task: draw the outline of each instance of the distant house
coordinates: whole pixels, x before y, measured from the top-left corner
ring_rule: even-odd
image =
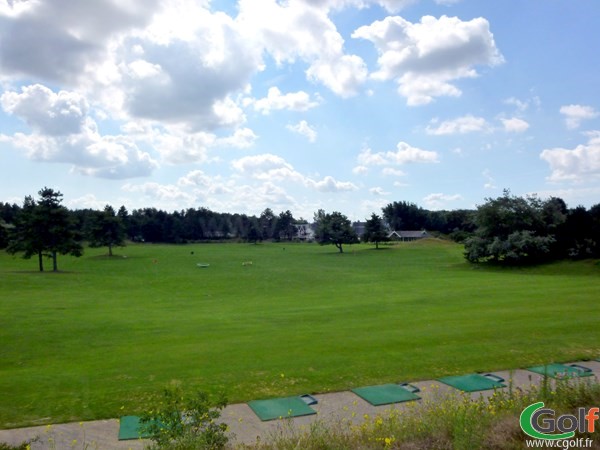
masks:
[[[303,241],[309,241],[309,242],[314,240],[314,230],[311,224],[307,223],[297,223],[292,225],[295,229],[295,234],[294,238]]]
[[[425,238],[429,238],[434,237],[425,230],[420,231],[393,231],[388,235],[388,239],[398,241],[402,241],[404,242],[409,241],[413,241]]]
[[[360,238],[362,237],[366,230],[366,222],[358,222],[358,221],[352,223],[352,227],[356,233],[359,237]]]

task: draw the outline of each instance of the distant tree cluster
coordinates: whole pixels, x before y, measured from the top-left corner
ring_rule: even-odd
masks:
[[[258,217],[241,214],[219,213],[200,207],[168,213],[154,208],[134,209],[131,213],[123,206],[116,210],[108,204],[102,211],[87,209],[70,211],[62,205],[62,193],[43,187],[37,200],[27,195],[22,206],[0,203],[0,247],[12,253],[22,253],[25,258],[37,256],[40,271],[44,270],[43,257],[52,258],[53,270],[57,270],[57,254],[81,255],[84,241],[93,247],[106,247],[111,257],[114,247],[123,246],[126,242],[179,243],[230,240],[241,240],[254,243],[266,240],[289,241],[297,237],[297,225],[302,222],[307,230],[307,221],[295,219],[289,210],[276,214],[268,207]],[[393,202],[382,208],[382,217],[374,213],[365,223],[360,239],[364,242],[373,242],[377,248],[393,230],[423,230],[448,237],[465,244],[465,257],[469,262],[491,261],[513,263],[537,262],[563,258],[577,258],[600,257],[600,203],[587,210],[583,205],[570,210],[561,198],[552,197],[544,201],[535,196],[516,197],[506,190],[500,198],[488,199],[475,210],[429,211],[409,202]],[[323,209],[314,214],[314,239],[322,245],[333,244],[342,254],[344,245],[359,242],[359,236],[348,218],[339,212],[326,213]]]
[[[570,210],[561,198],[552,197],[546,200],[542,200],[535,196],[521,197],[511,195],[506,189],[504,195],[495,199],[489,199],[477,209],[475,216],[476,229],[474,235],[465,240],[465,258],[471,262],[488,261],[503,261],[509,263],[533,263],[565,258],[579,258],[600,257],[600,203],[589,210],[581,206]]]
[[[296,220],[289,210],[276,214],[268,207],[258,217],[241,214],[217,213],[205,208],[191,209],[169,213],[155,208],[134,209],[130,214],[123,205],[117,211],[109,204],[101,211],[87,209],[70,211],[62,205],[62,193],[43,187],[37,200],[30,196],[25,197],[23,205],[0,203],[0,247],[14,254],[19,253],[28,259],[37,255],[40,272],[44,270],[44,257],[52,258],[53,270],[58,270],[57,255],[62,254],[81,255],[83,250],[82,241],[93,247],[106,247],[111,257],[115,247],[124,246],[126,241],[160,243],[178,243],[229,240],[242,240],[254,243],[265,240],[293,240],[296,236]]]
[[[382,208],[383,218],[391,230],[426,230],[440,233],[460,242],[474,232],[476,228],[475,217],[475,210],[430,211],[422,208],[413,203],[403,201],[401,202],[393,202]]]

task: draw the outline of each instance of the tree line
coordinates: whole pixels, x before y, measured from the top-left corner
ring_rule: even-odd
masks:
[[[582,206],[570,209],[562,199],[555,197],[543,200],[536,196],[518,197],[506,190],[499,198],[489,198],[474,210],[431,211],[405,201],[391,203],[382,208],[382,216],[375,213],[361,225],[360,237],[356,226],[341,212],[316,211],[311,225],[301,218],[297,220],[289,210],[276,214],[268,207],[258,216],[215,212],[203,207],[171,212],[150,208],[135,209],[130,212],[123,206],[116,210],[108,204],[102,211],[90,209],[70,210],[63,206],[61,192],[45,187],[38,192],[38,200],[26,195],[22,206],[0,202],[0,247],[13,254],[20,253],[26,258],[37,257],[40,271],[44,270],[44,257],[51,258],[53,270],[57,270],[57,254],[82,255],[84,240],[89,246],[106,247],[110,256],[115,246],[123,246],[126,242],[177,243],[234,240],[257,242],[266,240],[289,241],[298,238],[298,225],[303,224],[314,231],[314,240],[323,245],[331,244],[343,253],[343,245],[363,241],[378,244],[386,241],[391,230],[424,230],[462,242],[465,247],[465,258],[471,262],[490,261],[512,263],[540,262],[554,259],[600,257],[600,203],[588,209]]]

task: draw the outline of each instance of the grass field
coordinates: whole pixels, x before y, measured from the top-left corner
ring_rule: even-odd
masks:
[[[350,246],[342,256],[334,248],[308,244],[277,244],[131,245],[117,251],[118,257],[104,257],[105,249],[88,249],[82,258],[60,257],[61,273],[36,273],[36,262],[0,253],[0,427],[115,417],[143,411],[148,398],[172,380],[181,380],[187,388],[226,392],[231,403],[280,395],[341,390],[380,383],[426,379],[475,371],[525,367],[549,362],[600,356],[600,267],[596,261],[564,262],[529,268],[499,268],[470,265],[462,260],[462,246],[442,241],[425,241],[397,245],[378,251],[363,245]],[[210,263],[210,268],[197,268],[197,263]]]

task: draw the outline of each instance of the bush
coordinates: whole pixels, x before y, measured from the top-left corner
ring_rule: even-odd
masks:
[[[208,394],[200,391],[193,395],[186,395],[179,384],[173,384],[164,390],[162,400],[157,401],[155,407],[141,417],[142,431],[149,433],[154,444],[149,449],[165,449],[174,450],[197,449],[221,449],[228,443],[228,438],[225,433],[227,429],[226,424],[216,422],[226,404],[226,400],[223,395],[212,405]]]

